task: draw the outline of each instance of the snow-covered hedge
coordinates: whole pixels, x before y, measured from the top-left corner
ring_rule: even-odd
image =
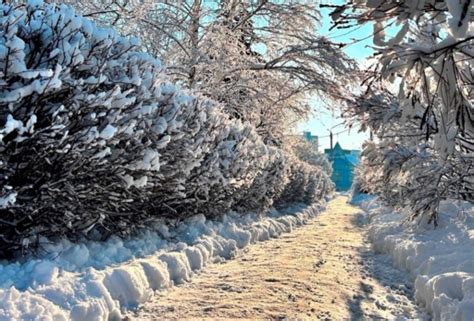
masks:
[[[331,164],[327,158],[323,153],[319,152],[317,146],[308,141],[304,137],[297,135],[286,136],[284,140],[283,145],[288,151],[296,156],[300,160],[306,163],[320,168],[326,173],[330,176],[333,170]]]
[[[270,206],[273,202],[310,200],[317,199],[333,189],[329,177],[314,167],[295,164],[294,159],[282,151],[266,146],[251,125],[229,118],[218,103],[183,90],[168,81],[158,60],[136,49],[139,43],[138,39],[121,37],[114,30],[100,27],[79,16],[70,7],[33,0],[26,5],[15,7],[5,4],[0,6],[0,178],[0,257],[40,245],[38,236],[101,239],[113,234],[126,235],[160,217],[182,218],[197,213],[214,216],[234,208],[254,210]]]

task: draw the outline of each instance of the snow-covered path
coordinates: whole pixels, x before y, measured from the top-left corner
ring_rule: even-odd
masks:
[[[273,319],[296,318],[337,320],[349,318],[421,318],[422,315],[410,299],[411,292],[404,274],[392,267],[387,256],[374,254],[366,240],[363,225],[364,217],[361,210],[353,206],[346,204],[347,198],[341,196],[331,201],[325,211],[307,225],[279,238],[247,247],[235,260],[208,266],[190,282],[159,293],[141,309],[127,316],[129,320],[200,318],[256,318]]]

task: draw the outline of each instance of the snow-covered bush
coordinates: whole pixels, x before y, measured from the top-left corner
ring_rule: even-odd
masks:
[[[285,137],[283,141],[283,148],[289,152],[294,154],[298,159],[310,165],[321,167],[325,173],[331,176],[333,170],[331,164],[327,158],[324,154],[318,151],[317,147],[309,142],[301,136],[293,135]]]
[[[239,198],[239,202],[235,205],[235,209],[242,212],[258,210],[263,210],[273,205],[274,201],[278,199],[281,194],[283,188],[288,182],[287,172],[288,166],[288,156],[281,150],[274,147],[267,147],[266,161],[262,162],[263,167],[260,168],[252,182],[252,183],[248,188],[241,190],[242,194]]]
[[[231,118],[223,112],[223,107],[214,101],[181,89],[168,81],[158,60],[136,49],[139,43],[138,39],[121,37],[113,30],[99,27],[79,16],[70,7],[33,1],[23,6],[0,5],[0,103],[2,107],[0,115],[0,256],[10,255],[18,250],[39,247],[40,237],[105,238],[112,234],[125,235],[148,225],[150,220],[166,217],[182,218],[199,212],[209,216],[221,214],[237,206],[252,209],[270,206],[286,187],[287,183],[299,189],[304,198],[284,197],[288,202],[317,199],[332,189],[324,175],[310,177],[315,169],[293,164],[285,152],[268,149],[253,126]],[[246,202],[246,197],[256,197]]]

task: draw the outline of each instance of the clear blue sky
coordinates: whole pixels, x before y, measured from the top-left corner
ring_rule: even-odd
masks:
[[[322,26],[318,33],[329,38],[335,42],[353,43],[343,48],[347,55],[361,63],[368,57],[372,55],[373,49],[366,47],[372,45],[372,39],[370,36],[373,30],[371,25],[367,25],[360,27],[339,30],[335,29],[329,31],[331,24],[331,19],[329,13],[332,11],[328,9],[321,9],[322,21]],[[326,110],[316,98],[311,101],[316,113],[309,120],[298,125],[298,131],[311,131],[313,135],[319,136],[319,149],[329,148],[330,144],[329,136],[329,129],[333,128],[333,133],[341,132],[347,129],[342,125],[338,125],[343,121],[340,117],[340,112]],[[338,141],[344,149],[360,149],[364,141],[369,138],[369,133],[358,133],[359,128],[352,128],[351,130],[334,136],[334,143]],[[340,4],[345,1],[327,0],[320,0],[324,4]],[[362,41],[353,41],[356,39]]]

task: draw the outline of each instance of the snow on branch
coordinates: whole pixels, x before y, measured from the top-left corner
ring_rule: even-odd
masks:
[[[369,129],[378,135],[379,141],[375,144],[368,144],[364,153],[365,159],[361,168],[359,178],[364,188],[381,194],[394,205],[411,208],[413,218],[426,218],[436,224],[440,200],[451,198],[474,201],[474,174],[472,170],[474,148],[473,65],[474,61],[473,2],[469,0],[439,0],[367,1],[363,0],[333,7],[334,28],[343,28],[355,24],[373,23],[374,28],[373,35],[376,64],[366,77],[364,93],[347,99],[344,113],[354,121],[361,121],[363,129]]]
[[[121,16],[116,25],[123,33],[147,34],[142,41],[147,50],[161,57],[168,67],[167,72],[173,80],[223,104],[225,111],[232,117],[254,125],[266,143],[280,146],[289,124],[288,119],[292,118],[303,119],[309,115],[311,109],[307,102],[309,96],[318,95],[329,104],[335,97],[339,97],[349,75],[355,68],[354,63],[341,51],[341,46],[317,34],[321,18],[316,4],[306,1],[276,1],[272,0],[256,1],[218,1],[212,4],[196,0],[190,1],[154,1],[128,2],[121,7],[114,1],[104,1],[89,0],[79,2],[70,0],[70,4],[88,12],[103,12],[113,8]],[[114,14],[94,15],[95,19],[111,24],[117,19]]]

